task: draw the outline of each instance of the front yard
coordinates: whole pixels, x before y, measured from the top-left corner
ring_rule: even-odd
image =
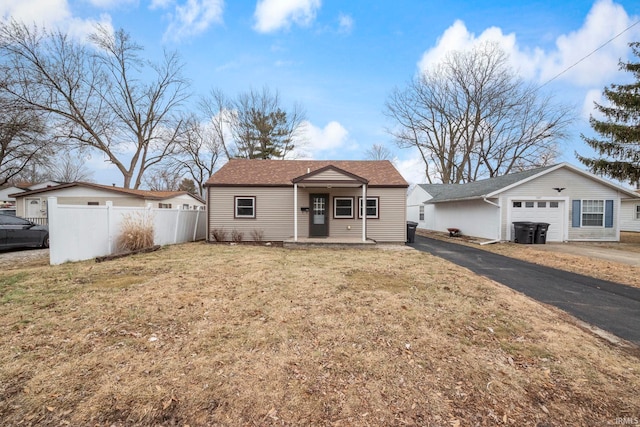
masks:
[[[640,361],[635,350],[615,347],[574,326],[566,314],[542,306],[514,292],[433,256],[410,250],[289,250],[273,247],[213,245],[194,243],[167,247],[157,252],[103,263],[84,262],[51,267],[42,260],[0,271],[0,420],[7,425],[381,425],[611,425],[624,418],[638,418],[637,391],[640,387]]]

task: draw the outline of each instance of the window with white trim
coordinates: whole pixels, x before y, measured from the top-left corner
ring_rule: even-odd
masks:
[[[235,196],[235,218],[255,218],[256,214],[256,199],[254,196],[250,197]]]
[[[604,200],[582,200],[582,209],[581,216],[582,226],[597,226],[601,227],[604,226],[604,213],[605,207]]]
[[[420,205],[422,206],[419,206],[419,219],[420,221],[424,221],[424,212],[425,208],[424,205]]]
[[[339,219],[347,219],[354,218],[354,201],[353,197],[334,197],[334,218]]]
[[[635,206],[635,219],[640,220],[640,204],[639,204]]]
[[[367,218],[372,218],[374,219],[379,218],[379,197],[368,197],[366,202],[366,206]],[[359,197],[359,218],[362,218],[362,197]]]
[[[172,204],[168,203],[158,203],[158,208],[163,209],[170,209],[172,208]]]

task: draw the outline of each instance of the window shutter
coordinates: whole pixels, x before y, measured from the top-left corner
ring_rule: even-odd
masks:
[[[614,201],[612,200],[606,200],[605,203],[605,228],[612,228],[613,226],[613,211]]]
[[[573,200],[572,203],[572,227],[580,227],[581,207],[581,201],[579,200]]]

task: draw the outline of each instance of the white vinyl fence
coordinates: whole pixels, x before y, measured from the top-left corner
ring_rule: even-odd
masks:
[[[206,212],[202,210],[160,209],[151,208],[117,207],[112,206],[112,202],[107,202],[105,206],[59,205],[56,197],[49,197],[48,202],[49,232],[50,240],[50,264],[55,265],[70,261],[79,261],[116,253],[118,239],[123,218],[128,215],[149,215],[154,221],[154,245],[166,245],[206,239]]]

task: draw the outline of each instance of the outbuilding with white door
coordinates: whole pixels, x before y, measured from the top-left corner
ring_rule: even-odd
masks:
[[[490,240],[509,241],[514,239],[514,222],[529,222],[549,224],[546,236],[546,242],[581,241],[618,241],[620,236],[620,214],[622,201],[640,200],[640,194],[566,163],[562,163],[464,184],[421,184],[413,188],[408,197],[407,220],[418,222],[418,228],[446,232],[448,228],[459,228],[462,234]]]

